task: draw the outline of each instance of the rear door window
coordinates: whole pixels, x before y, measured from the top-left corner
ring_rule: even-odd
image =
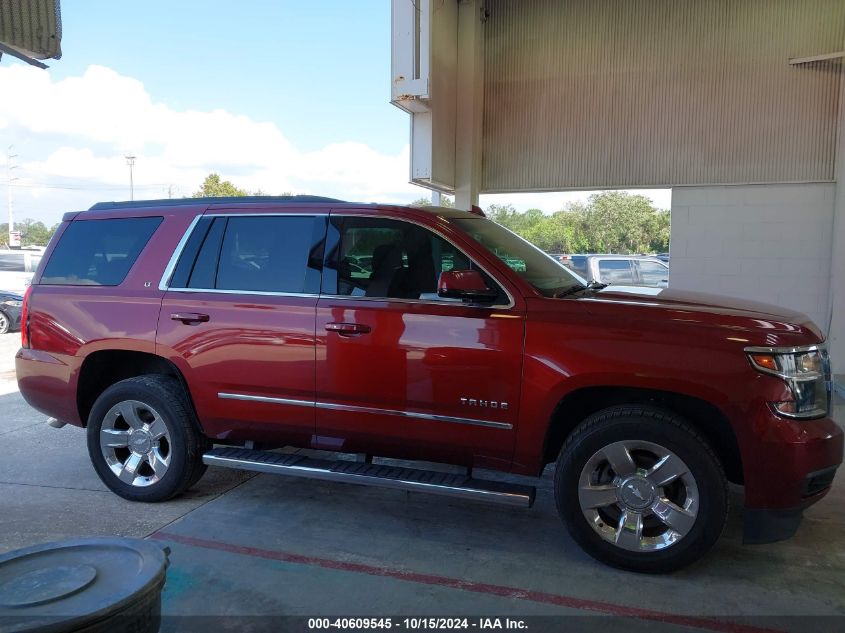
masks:
[[[310,216],[267,216],[216,217],[210,223],[204,219],[190,237],[172,278],[170,289],[219,290],[250,293],[316,294],[319,290],[323,254],[322,248],[325,232],[325,218]]]
[[[230,217],[228,222],[222,244],[215,288],[227,290],[302,293],[305,288],[306,267],[314,222],[312,217]]]
[[[66,285],[91,285],[114,286],[121,284],[141,252],[162,221],[163,217],[138,217],[95,220],[76,220],[66,228],[48,261],[41,278],[41,284]]]
[[[630,260],[601,259],[599,262],[600,281],[604,283],[623,285],[633,285],[635,283],[632,266]]]

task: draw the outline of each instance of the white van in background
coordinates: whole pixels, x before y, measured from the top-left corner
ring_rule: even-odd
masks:
[[[0,290],[23,294],[28,286],[41,259],[44,249],[43,247],[31,248],[25,247],[19,250],[0,250]]]

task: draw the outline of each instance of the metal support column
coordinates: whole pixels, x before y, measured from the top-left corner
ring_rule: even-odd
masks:
[[[469,210],[471,206],[478,204],[481,183],[484,63],[483,51],[484,41],[484,25],[487,16],[483,0],[460,0],[458,11],[457,105],[456,120],[456,169],[455,206],[459,209]]]

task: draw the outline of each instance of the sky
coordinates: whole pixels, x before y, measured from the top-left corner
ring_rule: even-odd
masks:
[[[14,216],[56,223],[65,211],[83,209],[98,201],[129,199],[129,170],[124,155],[135,155],[134,178],[136,199],[190,196],[211,171],[245,189],[269,194],[308,193],[361,201],[408,202],[431,193],[409,183],[409,116],[390,104],[390,12],[388,0],[324,0],[309,2],[254,0],[238,3],[209,0],[122,2],[89,0],[62,3],[63,58],[48,61],[49,71],[40,70],[4,56],[0,63],[0,219],[4,222],[9,173],[13,178]],[[538,207],[550,212],[589,193],[482,195],[481,205],[512,203],[519,209]],[[660,208],[670,208],[669,191],[647,191]]]

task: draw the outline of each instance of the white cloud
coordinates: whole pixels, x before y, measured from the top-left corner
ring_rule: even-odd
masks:
[[[49,73],[18,65],[0,67],[0,128],[10,128],[27,147],[25,152],[19,148],[20,186],[15,193],[25,201],[27,190],[42,184],[41,194],[62,186],[58,191],[89,190],[94,198],[124,198],[129,173],[124,154],[136,154],[135,175],[137,197],[161,197],[170,184],[183,196],[193,192],[207,173],[215,171],[242,187],[274,194],[284,191],[315,193],[351,199],[407,201],[426,193],[407,182],[409,149],[405,147],[398,155],[383,155],[361,142],[341,141],[312,152],[298,151],[273,122],[261,122],[219,109],[208,111],[176,110],[154,100],[141,82],[101,66],[90,66],[83,75],[55,81]]]
[[[407,202],[431,193],[408,183],[409,148],[407,144],[397,155],[382,154],[360,141],[340,140],[315,151],[301,151],[292,144],[277,125],[221,110],[177,110],[154,100],[140,81],[102,66],[90,66],[83,75],[55,81],[49,72],[15,64],[0,67],[0,167],[5,163],[5,148],[12,141],[15,145],[18,182],[14,190],[18,216],[55,221],[65,210],[83,208],[99,200],[128,198],[128,170],[124,154],[135,154],[136,198],[190,195],[209,172],[216,172],[243,188],[274,194],[285,192],[318,194],[359,201]],[[569,201],[586,199],[590,192],[507,194],[482,196],[481,205],[511,203],[521,210],[535,207],[554,212]],[[670,207],[670,190],[650,190],[640,192],[653,198],[660,208]]]

